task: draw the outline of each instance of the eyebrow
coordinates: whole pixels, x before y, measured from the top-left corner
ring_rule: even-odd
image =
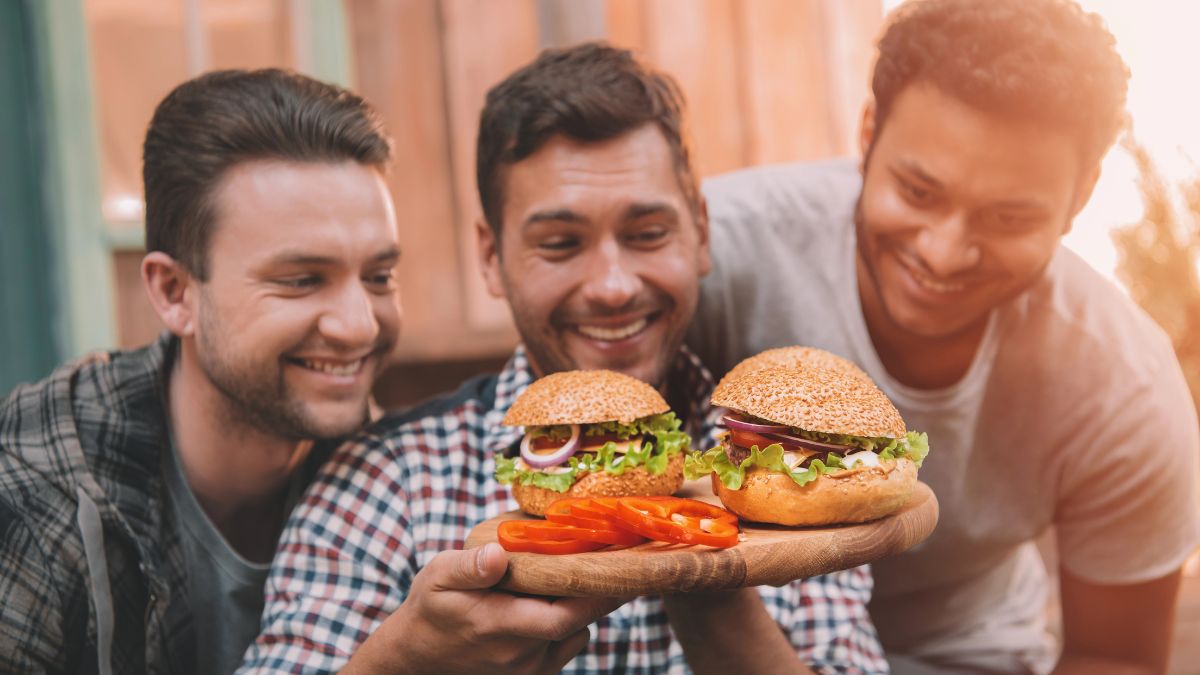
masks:
[[[918,164],[911,160],[899,160],[897,163],[899,170],[912,174],[921,181],[932,185],[940,189],[944,187],[941,182],[934,177]],[[894,168],[894,172],[898,169]]]
[[[289,265],[302,266],[332,266],[341,263],[337,257],[300,251],[284,251],[271,258],[268,262],[267,266],[285,266]],[[371,257],[370,263],[378,263],[396,261],[400,258],[401,252],[399,248],[393,245]]]
[[[632,205],[625,211],[625,220],[634,220],[645,216],[662,214],[674,218],[678,218],[678,210],[672,205],[665,202],[652,202],[648,203],[636,203]]]
[[[1034,198],[1007,200],[995,203],[991,206],[1003,209],[1026,210],[1050,210],[1052,207],[1040,199]],[[899,169],[910,173],[920,180],[940,189],[944,188],[943,184],[927,172],[918,164],[910,160],[899,160],[898,165]]]
[[[524,220],[525,227],[541,222],[561,222],[577,224],[587,224],[590,220],[583,215],[570,209],[563,208],[559,209],[550,209],[533,213]],[[634,220],[648,215],[665,214],[674,217],[678,217],[678,211],[674,206],[666,202],[633,203],[626,209],[623,218],[627,220]]]
[[[562,222],[582,224],[589,222],[583,215],[569,209],[561,208],[563,209],[550,209],[536,212],[528,216],[524,221],[523,225],[527,227],[542,222]]]

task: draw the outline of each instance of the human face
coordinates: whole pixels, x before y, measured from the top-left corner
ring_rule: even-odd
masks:
[[[199,284],[194,351],[199,366],[224,403],[229,416],[262,432],[290,439],[327,439],[353,432],[364,422],[370,388],[398,336],[400,313],[394,270],[399,255],[393,206],[382,178],[377,170],[349,161],[341,163],[308,163],[261,161],[234,166],[214,190],[215,227],[208,254],[209,279]]]
[[[661,387],[696,306],[700,278],[709,271],[707,224],[702,213],[694,213],[680,188],[667,142],[655,126],[647,125],[609,140],[585,144],[560,135],[552,138],[535,153],[505,170],[500,242],[493,241],[490,228],[479,227],[484,274],[492,294],[506,297],[535,371],[540,375],[571,369],[612,369]]]
[[[864,184],[857,211],[858,254],[857,267],[863,309],[874,335],[937,340],[977,334],[992,309],[1024,291],[1040,277],[1073,219],[1090,194],[1097,173],[1083,166],[1074,136],[1070,132],[975,109],[929,85],[914,84],[897,95],[882,131],[874,133],[872,109],[863,118]]]

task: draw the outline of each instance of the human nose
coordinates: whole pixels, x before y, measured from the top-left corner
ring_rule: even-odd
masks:
[[[974,268],[981,260],[981,250],[970,230],[968,219],[964,213],[949,213],[944,217],[923,227],[917,237],[917,252],[930,273],[938,277],[950,277]]]
[[[631,261],[617,241],[611,239],[602,242],[594,253],[592,263],[587,271],[588,278],[584,286],[584,296],[587,301],[609,307],[622,307],[637,295],[642,285],[641,279],[631,267]]]
[[[380,324],[374,310],[369,291],[359,283],[349,283],[333,300],[321,317],[318,326],[322,335],[331,341],[347,346],[355,347],[373,343],[379,334]]]

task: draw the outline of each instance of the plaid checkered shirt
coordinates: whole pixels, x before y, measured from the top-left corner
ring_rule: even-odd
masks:
[[[328,672],[342,668],[359,645],[404,601],[416,575],[440,550],[461,549],[472,526],[517,507],[508,487],[494,480],[495,457],[518,444],[522,430],[499,425],[509,406],[534,378],[520,346],[501,374],[469,381],[454,395],[380,421],[344,447],[324,467],[287,524],[267,584],[262,633],[246,655],[242,672]],[[887,666],[866,608],[873,585],[868,569],[859,568],[759,590],[767,610],[791,641],[799,658],[818,672],[886,672]],[[569,673],[648,673],[688,671],[679,643],[673,639],[660,597],[640,597],[590,625],[591,641],[563,670]],[[693,439],[711,438],[713,420],[708,401],[713,381],[694,355],[683,349],[671,368],[671,390],[685,395],[690,407],[680,415]]]

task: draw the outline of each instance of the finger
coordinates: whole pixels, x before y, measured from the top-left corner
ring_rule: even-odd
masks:
[[[609,598],[523,598],[498,593],[490,595],[487,601],[489,614],[495,617],[500,624],[497,628],[505,634],[550,641],[561,641],[576,633],[597,619],[610,613],[623,604],[626,600]]]
[[[590,630],[586,627],[563,640],[551,644],[548,650],[543,663],[543,672],[550,673],[560,672],[568,662],[580,653],[587,645],[590,639]]]
[[[476,590],[489,588],[499,582],[507,570],[507,556],[498,544],[490,543],[480,548],[461,551],[444,551],[435,556],[422,572],[429,574],[430,582],[435,590]]]

